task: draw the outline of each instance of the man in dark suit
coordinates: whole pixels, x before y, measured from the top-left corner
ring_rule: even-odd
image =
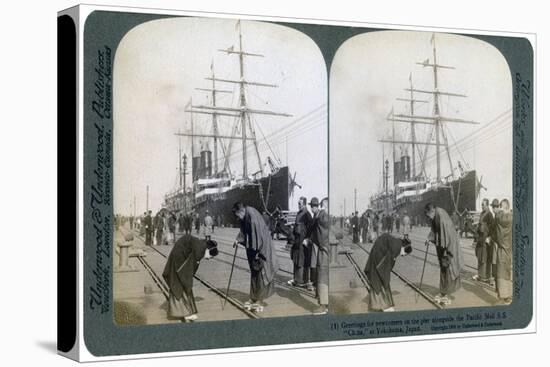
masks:
[[[312,220],[311,214],[307,211],[307,199],[304,197],[300,197],[298,204],[299,211],[296,216],[295,223],[293,230],[294,241],[291,250],[291,258],[293,262],[293,280],[288,281],[288,285],[306,287],[309,282],[310,268],[305,266],[310,264],[310,260],[306,258],[309,254],[307,247],[307,243],[306,236]]]
[[[492,275],[492,261],[491,240],[490,236],[492,232],[494,219],[493,214],[490,210],[489,205],[489,200],[485,198],[481,202],[482,209],[476,234],[475,244],[476,244],[475,252],[478,262],[478,274],[472,277],[474,280],[486,283],[489,283]]]
[[[358,211],[354,212],[353,216],[351,220],[351,224],[353,236],[353,243],[356,244],[359,242],[359,233],[360,229],[359,224]]]
[[[143,222],[145,230],[145,242],[147,246],[151,246],[152,242],[153,225],[152,221],[151,212],[150,210],[146,213],[144,213],[145,216]]]

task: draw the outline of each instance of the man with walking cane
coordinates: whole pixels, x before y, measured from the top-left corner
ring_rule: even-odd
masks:
[[[428,241],[435,244],[440,268],[440,294],[435,296],[435,300],[439,303],[446,306],[451,304],[451,300],[449,296],[461,288],[461,281],[460,274],[463,262],[458,235],[453,222],[446,211],[430,203],[425,206],[425,214],[431,221],[431,231],[428,237]]]
[[[233,205],[232,211],[240,222],[240,231],[236,239],[234,246],[241,245],[245,248],[251,274],[250,291],[250,300],[244,303],[244,308],[257,312],[262,312],[265,305],[263,301],[269,297],[274,293],[274,277],[278,269],[278,264],[276,255],[272,245],[271,234],[261,214],[254,208],[238,202]]]

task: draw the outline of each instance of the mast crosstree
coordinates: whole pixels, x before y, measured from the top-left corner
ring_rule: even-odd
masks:
[[[435,146],[436,154],[437,176],[437,182],[441,182],[441,146],[445,147],[448,161],[451,172],[450,176],[454,177],[454,167],[451,158],[448,140],[445,128],[445,123],[479,124],[479,122],[455,118],[446,117],[441,115],[439,98],[442,96],[459,97],[463,98],[468,97],[463,94],[453,93],[439,90],[438,81],[438,69],[447,69],[454,70],[454,67],[440,64],[438,64],[435,38],[435,34],[432,34],[431,40],[433,52],[433,63],[428,59],[422,62],[417,62],[416,64],[433,69],[433,90],[427,90],[414,88],[412,80],[412,75],[409,77],[410,87],[403,90],[410,92],[410,98],[406,99],[398,98],[398,100],[410,102],[410,114],[394,114],[392,107],[391,117],[386,119],[392,122],[392,139],[380,139],[379,142],[397,144],[409,144],[412,146],[413,174],[414,179],[416,176],[416,149],[418,145],[425,146],[424,154],[421,157],[421,169],[425,177],[427,177],[425,169],[425,160],[427,156],[427,150],[429,146]],[[428,101],[416,99],[413,93],[433,94],[433,116],[415,115],[414,110],[415,103],[427,103]],[[409,123],[411,126],[411,140],[397,140],[395,137],[394,127],[395,122]],[[427,140],[419,142],[416,137],[415,124],[423,124],[432,125],[431,131]],[[435,143],[431,141],[435,132]]]
[[[224,153],[224,164],[223,171],[229,175],[229,160],[234,140],[241,140],[242,146],[242,174],[243,180],[248,181],[248,162],[247,151],[249,142],[253,143],[259,166],[259,171],[263,176],[263,166],[255,130],[251,115],[260,115],[289,117],[293,115],[273,111],[250,108],[247,103],[246,90],[248,86],[272,88],[277,88],[278,85],[249,80],[245,76],[245,57],[264,57],[264,55],[244,51],[240,19],[236,24],[239,33],[238,50],[234,46],[217,50],[228,55],[239,56],[239,79],[216,78],[212,65],[212,75],[204,79],[212,81],[212,88],[197,88],[198,90],[211,92],[212,105],[193,105],[185,111],[194,114],[203,114],[212,115],[213,134],[175,133],[180,136],[203,137],[212,138],[214,142],[215,175],[219,173],[218,164],[218,151],[217,144],[219,139],[228,139],[229,143],[226,151],[222,142],[222,149]],[[239,107],[217,106],[216,101],[216,93],[231,93],[231,91],[216,89],[216,82],[235,84],[239,84]],[[234,117],[235,121],[230,135],[220,135],[217,116]],[[240,136],[236,135],[240,126]]]

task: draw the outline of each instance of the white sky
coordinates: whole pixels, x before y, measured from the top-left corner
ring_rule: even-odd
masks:
[[[385,120],[393,105],[395,113],[410,114],[408,102],[399,101],[395,98],[410,98],[410,93],[403,89],[409,87],[409,75],[411,71],[415,89],[433,90],[433,69],[414,64],[428,59],[433,62],[433,53],[430,41],[432,33],[401,31],[381,31],[356,36],[345,42],[336,53],[330,72],[330,188],[331,206],[334,214],[341,215],[343,202],[346,198],[346,213],[350,213],[353,208],[354,188],[357,188],[357,210],[364,210],[368,205],[369,197],[380,190],[382,183],[382,144],[376,141],[391,136],[391,123]],[[451,156],[455,167],[458,160],[467,162],[471,168],[475,168],[488,190],[480,195],[490,198],[512,198],[512,83],[509,68],[504,58],[497,49],[485,42],[468,37],[446,34],[435,34],[438,64],[454,66],[456,70],[439,70],[439,90],[467,95],[469,98],[441,97],[441,115],[477,121],[481,125],[449,124],[449,144],[467,137],[461,150],[464,160],[456,150],[451,150]],[[396,122],[396,138],[410,140],[410,124]],[[432,115],[433,104],[415,104],[415,115]],[[416,125],[417,141],[427,140],[429,125]],[[441,163],[442,177],[450,173],[445,151],[441,149]],[[393,172],[390,144],[384,144],[385,156],[390,162],[390,176]],[[435,158],[427,167],[428,175],[436,177]],[[415,99],[432,99],[431,95],[416,93]],[[428,158],[436,153],[432,146],[427,153]],[[486,125],[500,115],[504,115],[489,126]],[[398,148],[396,156],[401,156]]]
[[[210,76],[210,65],[213,60],[217,78],[238,79],[238,58],[218,51],[233,46],[238,47],[238,34],[235,20],[200,18],[174,18],[151,21],[138,26],[126,34],[116,52],[114,66],[114,204],[116,213],[130,213],[133,197],[137,196],[136,214],[145,211],[146,186],[149,185],[149,207],[153,210],[160,208],[165,193],[176,188],[178,184],[178,138],[173,134],[180,130],[190,130],[189,115],[183,111],[191,96],[194,104],[211,104],[204,93],[194,88],[211,88],[211,82],[203,78]],[[289,205],[296,207],[295,202],[300,195],[323,197],[327,195],[327,83],[326,66],[319,50],[313,41],[300,32],[282,26],[260,22],[242,21],[243,47],[247,52],[264,54],[265,58],[252,57],[245,60],[245,74],[248,80],[278,85],[279,88],[248,87],[248,103],[253,108],[289,113],[294,117],[253,116],[263,132],[256,129],[262,159],[273,155],[262,141],[262,132],[269,137],[271,147],[292,173],[297,172],[296,179],[303,189],[296,188]],[[233,94],[217,96],[217,105],[236,107],[238,99],[238,85],[218,83],[217,88],[234,90]],[[194,115],[195,129],[211,134],[210,116]],[[219,123],[220,133],[229,135],[234,118],[222,117]],[[234,154],[230,168],[237,174],[243,171],[241,154]],[[249,173],[257,171],[258,167],[254,151],[251,145],[248,151]],[[191,138],[181,138],[182,147],[191,162]],[[313,110],[315,111],[289,128],[284,127]],[[235,141],[232,152],[241,152],[241,141]],[[192,180],[188,174],[187,185]]]

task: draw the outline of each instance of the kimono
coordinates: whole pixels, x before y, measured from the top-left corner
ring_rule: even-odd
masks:
[[[394,306],[394,302],[390,285],[391,272],[395,264],[397,258],[401,252],[402,243],[401,239],[396,238],[387,233],[383,233],[375,241],[368,258],[364,271],[367,277],[368,291],[368,298],[369,308],[373,310],[384,310]]]
[[[460,274],[463,264],[463,259],[457,232],[451,219],[444,209],[435,207],[435,216],[431,224],[431,232],[429,236],[430,240],[436,244],[436,250],[440,268],[440,290],[441,294],[446,295],[453,293],[461,287]]]
[[[170,290],[168,304],[169,302],[168,316],[174,318],[182,318],[198,313],[193,293],[193,282],[194,276],[198,269],[200,261],[204,256],[207,249],[206,241],[197,238],[186,234],[177,240],[169,255],[164,269],[162,275]]]
[[[512,216],[512,212],[505,212],[501,211],[496,214],[494,222],[494,242],[497,247],[496,252],[496,287],[499,298],[504,299],[512,297]]]
[[[237,237],[237,242],[242,243],[246,249],[246,253],[251,273],[250,292],[250,300],[255,303],[263,300],[271,296],[274,292],[274,277],[278,269],[278,264],[276,255],[271,242],[271,234],[266,224],[262,215],[254,208],[247,206],[245,208],[245,216],[241,221],[240,232]]]

